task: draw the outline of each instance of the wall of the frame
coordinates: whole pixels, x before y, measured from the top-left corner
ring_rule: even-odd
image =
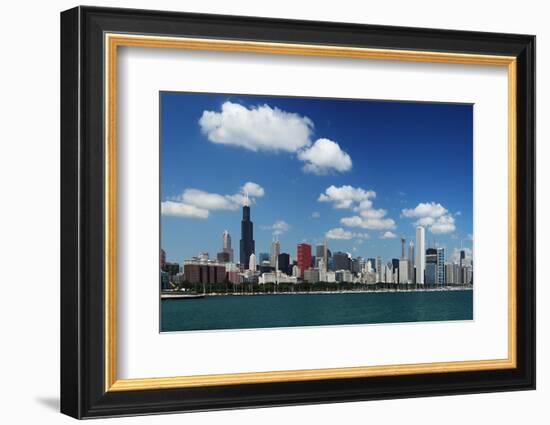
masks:
[[[77,5],[72,1],[57,0],[48,2],[11,2],[4,4],[0,21],[2,52],[0,103],[2,115],[0,130],[0,183],[3,203],[0,212],[0,255],[1,261],[0,324],[1,334],[0,367],[2,406],[0,416],[2,423],[73,423],[71,419],[58,414],[59,349],[59,12]],[[107,1],[93,1],[98,5],[264,16],[487,31],[529,33],[538,35],[538,141],[550,139],[550,124],[543,118],[549,116],[550,35],[544,1],[465,1],[448,3],[429,1],[358,2],[353,0],[326,2],[280,0],[276,2],[207,0]],[[538,309],[538,390],[533,392],[491,394],[241,411],[131,418],[108,422],[129,424],[148,423],[228,424],[289,423],[397,423],[446,425],[489,422],[497,424],[545,423],[549,416],[546,404],[550,396],[550,367],[546,359],[550,358],[550,312],[543,304],[550,299],[550,290],[545,281],[545,263],[539,264]],[[539,191],[538,203],[539,257],[550,258],[550,249],[543,243],[550,230],[544,218],[550,216],[550,202],[543,189]],[[539,143],[539,183],[550,180],[550,167],[543,166],[550,157],[549,143]]]

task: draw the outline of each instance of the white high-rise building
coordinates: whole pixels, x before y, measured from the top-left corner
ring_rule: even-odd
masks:
[[[399,262],[399,282],[397,283],[404,284],[408,283],[408,260],[406,259],[400,259]]]
[[[256,261],[256,257],[254,253],[253,252],[250,256],[249,261],[249,270],[252,271],[256,271],[257,264]]]
[[[425,230],[423,226],[416,226],[416,256],[415,260],[416,272],[416,283],[424,285],[425,261]]]
[[[270,261],[271,266],[274,267],[276,266],[276,263],[280,254],[280,244],[278,240],[273,240],[271,244]]]

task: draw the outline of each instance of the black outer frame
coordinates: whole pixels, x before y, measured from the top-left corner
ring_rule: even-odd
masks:
[[[381,26],[138,10],[86,7],[78,7],[61,13],[61,412],[76,418],[82,418],[285,405],[289,405],[535,389],[535,36]],[[316,381],[255,384],[179,389],[113,392],[104,392],[104,149],[103,145],[104,129],[104,53],[103,36],[105,32],[112,32],[344,46],[517,56],[517,318],[517,369],[324,380]]]

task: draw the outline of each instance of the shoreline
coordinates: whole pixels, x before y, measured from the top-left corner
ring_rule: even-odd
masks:
[[[202,298],[213,297],[236,296],[263,296],[286,295],[320,295],[343,294],[365,294],[388,293],[405,293],[428,292],[442,292],[465,291],[473,291],[473,286],[469,287],[464,287],[426,288],[404,289],[396,289],[386,288],[382,289],[362,290],[323,291],[317,291],[275,292],[245,292],[223,293],[198,293]],[[186,299],[185,295],[190,295],[185,292],[174,291],[161,293],[161,299]],[[169,295],[175,295],[175,297],[163,297],[163,295]],[[187,297],[190,299],[196,299],[199,297]],[[182,297],[177,297],[177,295],[182,295]]]

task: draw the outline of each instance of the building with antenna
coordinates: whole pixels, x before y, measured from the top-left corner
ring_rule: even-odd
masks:
[[[250,218],[251,217],[249,204],[248,193],[245,193],[245,202],[243,208],[243,212],[241,224],[240,256],[239,260],[242,265],[244,270],[249,269],[249,263],[251,254],[255,254],[255,242],[253,236],[253,223]]]
[[[223,232],[222,239],[222,252],[228,254],[229,258],[229,262],[233,262],[234,260],[234,252],[232,248],[231,241],[231,236],[227,229]]]

